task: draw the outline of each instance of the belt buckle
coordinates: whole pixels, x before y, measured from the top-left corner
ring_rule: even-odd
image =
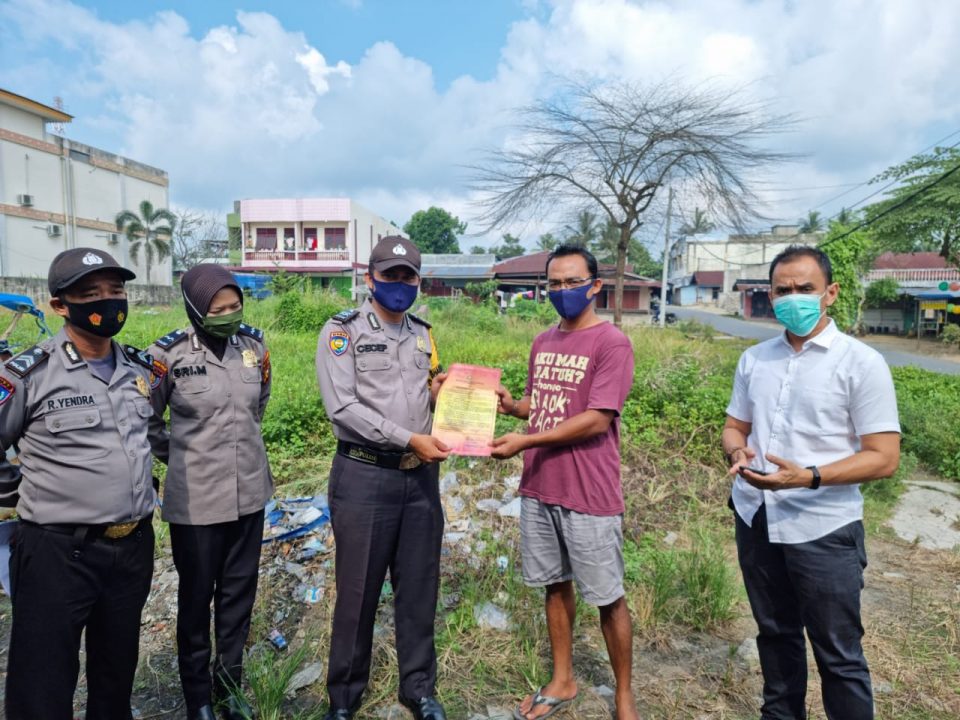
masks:
[[[103,536],[109,539],[119,539],[130,535],[140,522],[138,521],[130,521],[132,522],[119,523],[110,525],[103,531]]]
[[[402,470],[407,470],[414,469],[420,466],[422,462],[418,456],[413,451],[402,454],[398,468]]]

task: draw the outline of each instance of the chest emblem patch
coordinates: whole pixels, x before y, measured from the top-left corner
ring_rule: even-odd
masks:
[[[242,359],[244,367],[255,367],[258,365],[257,358],[254,352],[250,349],[246,349],[242,351]]]
[[[336,356],[342,356],[348,349],[350,341],[350,337],[345,331],[339,330],[335,330],[330,332],[328,344],[332,353]]]
[[[139,392],[145,397],[149,397],[150,391],[146,380],[142,376],[138,375],[136,378],[136,385]]]

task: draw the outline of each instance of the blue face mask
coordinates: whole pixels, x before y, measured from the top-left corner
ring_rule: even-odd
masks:
[[[811,333],[823,315],[819,303],[826,293],[817,295],[795,293],[775,299],[773,305],[775,315],[779,322],[784,325],[787,330],[797,337],[805,337]]]
[[[372,296],[381,306],[389,311],[397,313],[405,312],[413,303],[418,293],[419,286],[399,281],[391,282],[381,281],[373,278],[374,288]]]
[[[549,298],[560,317],[568,320],[572,320],[581,314],[596,296],[588,297],[588,293],[593,287],[593,282],[582,287],[549,291]]]

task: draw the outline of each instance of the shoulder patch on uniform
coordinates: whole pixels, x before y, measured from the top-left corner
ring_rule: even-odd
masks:
[[[187,337],[187,332],[181,329],[177,329],[167,334],[155,341],[155,344],[163,349],[168,349]]]
[[[49,356],[49,352],[38,345],[24,351],[7,361],[5,365],[10,371],[19,377],[23,378],[42,364]]]
[[[359,315],[359,310],[355,309],[350,310],[344,310],[337,313],[331,317],[332,321],[342,324],[347,322],[353,319]]]
[[[154,358],[152,361],[151,373],[149,379],[151,389],[156,389],[160,384],[168,372],[168,367],[158,359]]]
[[[15,386],[7,379],[1,376],[0,377],[0,406],[6,403],[15,391]]]
[[[241,323],[237,334],[250,337],[260,342],[263,342],[264,334],[263,330],[243,323]]]
[[[411,313],[407,313],[407,317],[411,320],[419,324],[424,326],[428,329],[432,327],[431,323],[430,323],[423,319]]]
[[[153,372],[154,370],[154,363],[152,355],[131,345],[121,345],[121,349],[130,360]]]
[[[329,332],[328,345],[333,355],[338,357],[344,355],[348,350],[350,342],[350,335],[346,332],[342,330],[333,330]]]

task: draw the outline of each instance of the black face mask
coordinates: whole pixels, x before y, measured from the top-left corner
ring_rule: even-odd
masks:
[[[98,336],[107,338],[112,337],[119,333],[125,322],[128,311],[128,302],[126,298],[118,299],[112,298],[80,303],[74,303],[61,298],[61,300],[68,310],[70,323],[79,328]]]

